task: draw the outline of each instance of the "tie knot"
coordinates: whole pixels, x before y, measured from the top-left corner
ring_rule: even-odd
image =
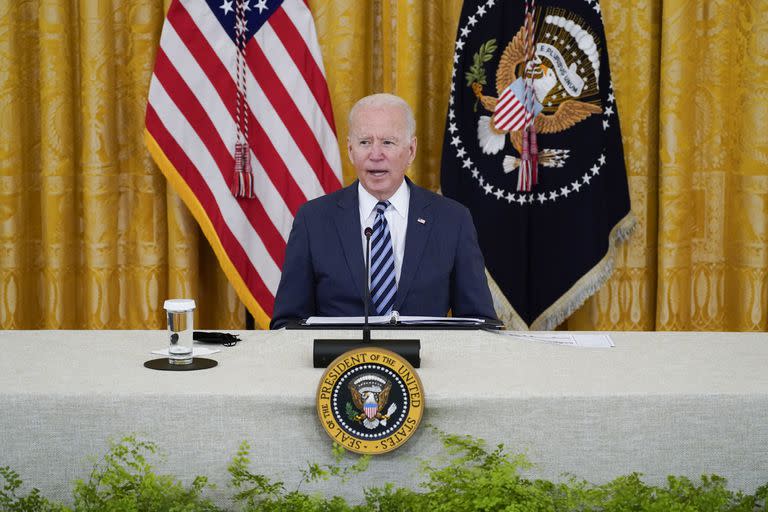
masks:
[[[376,210],[378,214],[383,214],[390,204],[390,202],[388,201],[378,201],[376,205]]]

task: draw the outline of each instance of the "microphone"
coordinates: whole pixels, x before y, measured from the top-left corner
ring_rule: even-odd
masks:
[[[364,285],[364,313],[363,336],[363,343],[370,343],[370,330],[369,319],[370,287],[370,248],[371,238],[373,231],[371,227],[365,227],[364,234],[366,238],[365,272]]]
[[[338,357],[350,350],[367,345],[373,345],[388,349],[399,354],[407,360],[416,368],[420,368],[420,340],[414,339],[377,339],[372,342],[371,337],[371,326],[369,320],[369,309],[371,300],[370,293],[370,255],[371,237],[374,230],[370,227],[366,227],[363,232],[366,239],[364,288],[364,322],[362,328],[362,340],[346,339],[315,339],[313,345],[313,367],[318,368],[325,368]],[[376,326],[381,329],[385,326]]]

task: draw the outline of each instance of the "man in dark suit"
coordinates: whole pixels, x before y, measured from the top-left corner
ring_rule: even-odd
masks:
[[[273,329],[283,327],[287,322],[313,316],[363,316],[365,296],[365,228],[371,226],[371,315],[383,315],[397,310],[401,315],[444,316],[451,310],[453,315],[496,319],[484,271],[484,263],[471,215],[465,206],[415,185],[404,174],[416,154],[415,123],[411,109],[402,98],[387,94],[377,94],[360,99],[349,114],[348,155],[357,172],[358,180],[346,188],[308,202],[297,212],[289,238],[271,325]]]

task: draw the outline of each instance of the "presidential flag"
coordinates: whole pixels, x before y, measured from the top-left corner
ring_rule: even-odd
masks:
[[[163,28],[147,102],[145,140],[154,159],[195,217],[212,246],[227,277],[260,326],[267,328],[271,316],[290,228],[298,208],[307,200],[341,188],[341,167],[332,110],[312,15],[305,0],[172,0]]]
[[[617,246],[629,236],[636,222],[631,212],[618,116],[610,73],[599,0],[465,0],[456,39],[451,87],[442,158],[441,181],[443,194],[464,203],[472,212],[500,316],[514,328],[549,331],[561,323],[608,279],[612,271]]]

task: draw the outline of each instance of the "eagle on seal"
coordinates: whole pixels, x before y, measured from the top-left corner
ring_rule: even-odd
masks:
[[[360,391],[351,383],[348,385],[355,407],[362,412],[353,418],[353,421],[361,421],[366,428],[373,429],[377,427],[380,423],[385,426],[390,416],[396,409],[396,404],[391,404],[386,414],[382,413],[387,403],[392,384],[389,381],[377,394],[372,390],[366,390]]]
[[[554,114],[545,114],[543,110],[534,118],[534,126],[537,133],[545,134],[561,132],[570,128],[593,114],[598,114],[603,111],[598,105],[573,99],[560,102]],[[516,71],[517,66],[526,62],[525,36],[526,31],[524,25],[505,48],[500,58],[496,73],[496,90],[499,97],[512,84],[517,80]],[[478,140],[483,153],[496,154],[505,146],[505,133],[509,134],[510,141],[519,154],[522,154],[522,130],[499,131],[494,124],[492,117],[482,115],[478,123]],[[544,106],[544,100],[558,83],[557,75],[537,56],[530,60],[523,74],[533,80],[535,99],[540,106]],[[568,155],[568,150],[544,149],[539,153],[539,164],[548,167],[561,167]],[[482,83],[474,82],[470,85],[473,92],[485,109],[494,114],[499,100],[495,97],[484,95]],[[510,172],[519,166],[521,159],[511,156],[506,156],[503,163],[505,172]],[[576,64],[572,62],[570,70],[575,70]],[[559,102],[552,97],[553,104]]]

